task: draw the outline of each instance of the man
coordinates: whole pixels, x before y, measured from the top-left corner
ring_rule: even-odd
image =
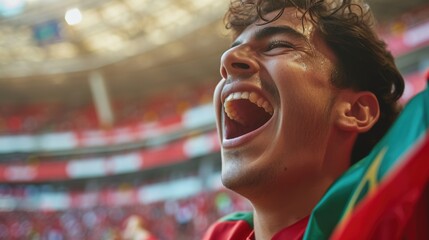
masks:
[[[217,116],[217,125],[221,143],[222,167],[222,182],[228,188],[247,198],[253,207],[253,214],[234,215],[215,224],[208,231],[203,239],[301,239],[311,212],[331,184],[355,162],[366,155],[387,130],[398,114],[396,102],[403,92],[404,84],[391,55],[372,30],[372,17],[367,5],[360,1],[311,1],[290,0],[286,1],[261,1],[251,2],[233,1],[226,16],[227,27],[232,29],[234,39],[230,49],[223,54],[221,61],[221,79],[215,91],[214,100]]]

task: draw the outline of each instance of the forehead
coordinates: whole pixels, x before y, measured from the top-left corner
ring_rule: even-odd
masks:
[[[254,37],[254,34],[262,29],[270,27],[281,26],[286,26],[305,37],[309,41],[314,32],[314,24],[310,21],[302,20],[304,14],[294,8],[285,8],[285,9],[281,16],[273,22],[267,23],[263,20],[259,19],[255,22],[247,27],[244,31],[238,34],[235,39],[239,41],[244,38],[249,38]],[[277,10],[264,15],[264,18],[269,20],[275,18],[279,11]]]
[[[312,49],[311,53],[320,54],[331,61],[336,63],[337,58],[332,48],[328,46],[322,35],[318,33],[317,28],[314,23],[307,18],[303,19],[304,14],[295,8],[290,7],[285,9],[281,16],[273,22],[267,23],[260,19],[250,25],[236,37],[232,46],[238,45],[242,43],[255,40],[259,40],[257,36],[261,33],[267,32],[266,29],[281,28],[284,30],[274,32],[286,35],[293,38],[298,39]],[[264,19],[273,19],[280,11],[275,11],[265,15]],[[276,34],[268,34],[270,37]]]

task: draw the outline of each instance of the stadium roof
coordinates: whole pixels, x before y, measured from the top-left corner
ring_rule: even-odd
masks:
[[[5,0],[0,2],[0,101],[26,102],[35,99],[54,99],[66,101],[70,98],[89,99],[90,93],[87,82],[88,72],[101,69],[110,88],[119,97],[159,90],[169,87],[181,87],[183,83],[190,84],[202,81],[216,81],[218,77],[219,59],[223,49],[229,44],[222,23],[223,14],[229,1],[207,0],[84,0]],[[368,0],[380,21],[387,21],[403,12],[426,2],[426,0]],[[66,15],[67,10],[73,10]]]

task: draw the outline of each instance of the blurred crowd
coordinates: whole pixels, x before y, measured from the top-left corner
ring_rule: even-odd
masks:
[[[15,134],[22,133],[29,134],[44,133],[66,131],[79,131],[97,129],[107,127],[100,125],[95,107],[92,103],[77,103],[44,102],[22,105],[10,104],[0,104],[0,134]],[[144,122],[162,121],[174,117],[180,116],[187,110],[193,107],[211,102],[213,89],[213,86],[207,84],[199,86],[191,91],[183,92],[160,94],[143,99],[121,100],[112,100],[111,104],[115,119],[114,125],[109,127],[118,127],[127,126]]]
[[[58,240],[75,239],[98,240],[182,240],[198,240],[211,223],[230,212],[250,209],[247,201],[226,189],[212,192],[203,192],[190,198],[153,203],[146,205],[140,205],[117,207],[97,207],[82,209],[71,209],[64,211],[24,211],[0,212],[0,239],[9,240],[27,239],[32,240]]]
[[[213,221],[230,212],[250,209],[248,202],[234,193],[224,189],[202,191],[187,197],[144,203],[135,200],[123,201],[127,204],[106,204],[101,201],[95,204],[77,207],[72,204],[67,208],[57,209],[46,206],[42,209],[32,206],[30,199],[39,199],[46,193],[63,193],[68,196],[74,195],[73,186],[66,182],[58,188],[48,184],[9,185],[9,184],[0,185],[0,240],[64,240],[68,239],[103,240],[185,240],[201,239],[202,235]],[[91,103],[83,104],[72,103],[68,105],[44,102],[18,106],[11,104],[0,104],[0,135],[29,134],[39,134],[66,131],[81,131],[107,128],[99,123],[95,107]],[[115,119],[114,125],[109,128],[128,126],[148,122],[162,122],[172,118],[178,117],[191,108],[212,102],[213,85],[204,85],[199,88],[186,92],[163,94],[157,94],[152,97],[138,100],[114,100],[111,104],[113,108]],[[106,191],[119,191],[124,184],[113,184],[111,180],[106,179],[102,186],[89,187],[78,188],[77,192],[82,193],[94,191],[101,196]],[[151,183],[139,181],[137,185],[132,183],[125,184],[135,193],[145,184]],[[4,203],[14,198],[14,207],[9,209]]]

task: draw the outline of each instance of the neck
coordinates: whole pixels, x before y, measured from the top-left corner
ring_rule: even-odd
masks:
[[[302,160],[297,162],[310,161],[320,164],[314,165],[310,165],[304,164],[289,170],[285,173],[282,169],[273,172],[271,176],[264,181],[261,181],[248,188],[240,189],[239,193],[246,197],[252,203],[254,210],[254,224],[255,236],[257,240],[273,239],[271,238],[281,230],[292,225],[301,219],[309,215],[329,187],[349,166],[349,159],[355,136],[336,134],[330,136],[330,143],[342,143],[340,144],[325,144],[322,151],[317,152],[313,151],[304,152],[294,160],[301,159]],[[319,157],[319,162],[313,159]]]
[[[269,186],[260,186],[263,190],[257,194],[245,196],[252,202],[254,210],[254,222],[255,236],[257,240],[264,239],[272,239],[273,236],[282,229],[292,225],[303,218],[309,216],[314,207],[318,203],[329,187],[342,173],[348,169],[350,152],[354,142],[354,137],[352,138],[341,138],[342,147],[333,147],[333,149],[328,149],[323,155],[324,160],[321,166],[320,176],[315,172],[312,174],[295,176],[293,183],[286,184],[280,180],[276,183],[270,182]]]
[[[273,236],[282,229],[292,225],[310,214],[314,207],[323,195],[326,190],[331,184],[334,181],[326,179],[320,179],[316,187],[302,186],[302,184],[296,184],[298,185],[293,193],[289,191],[285,193],[287,191],[280,191],[274,194],[278,196],[273,196],[273,191],[270,192],[270,198],[268,199],[263,197],[259,199],[253,199],[251,200],[254,210],[254,222],[255,236],[257,240],[264,239],[272,239]]]

